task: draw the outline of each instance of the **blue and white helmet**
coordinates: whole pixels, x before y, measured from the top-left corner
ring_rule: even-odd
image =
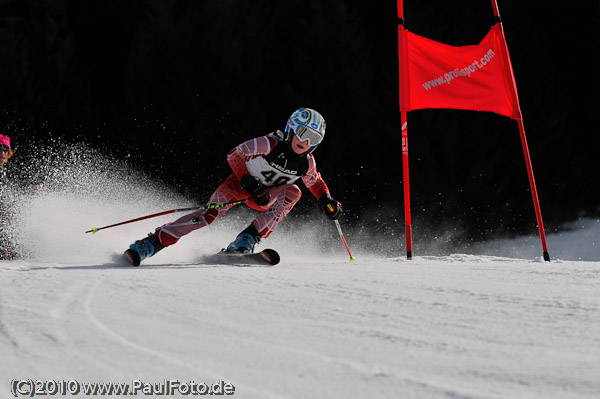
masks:
[[[294,134],[299,140],[303,141],[307,140],[311,148],[306,153],[311,153],[322,141],[325,134],[326,125],[324,119],[321,114],[314,110],[309,108],[300,108],[291,115],[288,120],[285,129],[287,142],[291,143]]]

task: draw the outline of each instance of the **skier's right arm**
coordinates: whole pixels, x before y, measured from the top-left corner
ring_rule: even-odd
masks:
[[[241,180],[243,176],[250,174],[246,164],[251,159],[270,153],[273,148],[277,143],[277,139],[270,135],[256,138],[245,142],[232,149],[227,156],[227,160],[236,176]]]

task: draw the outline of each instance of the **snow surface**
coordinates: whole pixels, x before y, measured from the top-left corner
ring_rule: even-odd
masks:
[[[202,260],[229,242],[252,218],[250,211],[235,210],[208,228],[195,232],[136,268],[125,265],[119,256],[129,243],[172,219],[172,215],[84,235],[85,230],[148,214],[192,204],[162,188],[121,183],[127,176],[67,168],[58,178],[62,183],[32,195],[20,207],[21,242],[31,255],[28,260],[0,261],[0,398],[9,398],[11,379],[74,380],[81,382],[161,382],[168,379],[212,383],[221,379],[235,386],[235,398],[600,398],[600,220],[580,220],[567,232],[547,236],[552,263],[542,261],[538,236],[482,244],[475,253],[425,257],[426,247],[409,262],[402,256],[376,256],[369,249],[369,242],[348,230],[346,236],[357,262],[350,262],[333,225],[320,216],[305,222],[285,220],[264,245],[278,249],[283,261],[275,267],[236,267],[210,264]]]

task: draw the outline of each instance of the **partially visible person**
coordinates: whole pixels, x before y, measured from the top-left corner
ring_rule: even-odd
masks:
[[[13,238],[9,231],[10,229],[10,213],[9,209],[10,197],[9,187],[10,183],[9,179],[7,175],[6,165],[13,154],[13,151],[11,147],[10,137],[5,135],[0,134],[0,260],[9,259],[14,259],[16,255],[15,252],[15,243]]]
[[[0,185],[4,186],[4,185],[8,184],[8,179],[6,174],[6,170],[5,166],[10,158],[12,157],[13,153],[10,143],[10,139],[8,136],[0,134]]]

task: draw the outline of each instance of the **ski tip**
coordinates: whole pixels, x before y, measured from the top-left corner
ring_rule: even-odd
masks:
[[[264,258],[272,265],[277,265],[280,261],[280,256],[275,250],[271,249],[266,249],[260,252],[262,253]]]
[[[131,249],[127,249],[124,253],[123,255],[128,262],[133,266],[139,266],[141,262],[138,252]]]

